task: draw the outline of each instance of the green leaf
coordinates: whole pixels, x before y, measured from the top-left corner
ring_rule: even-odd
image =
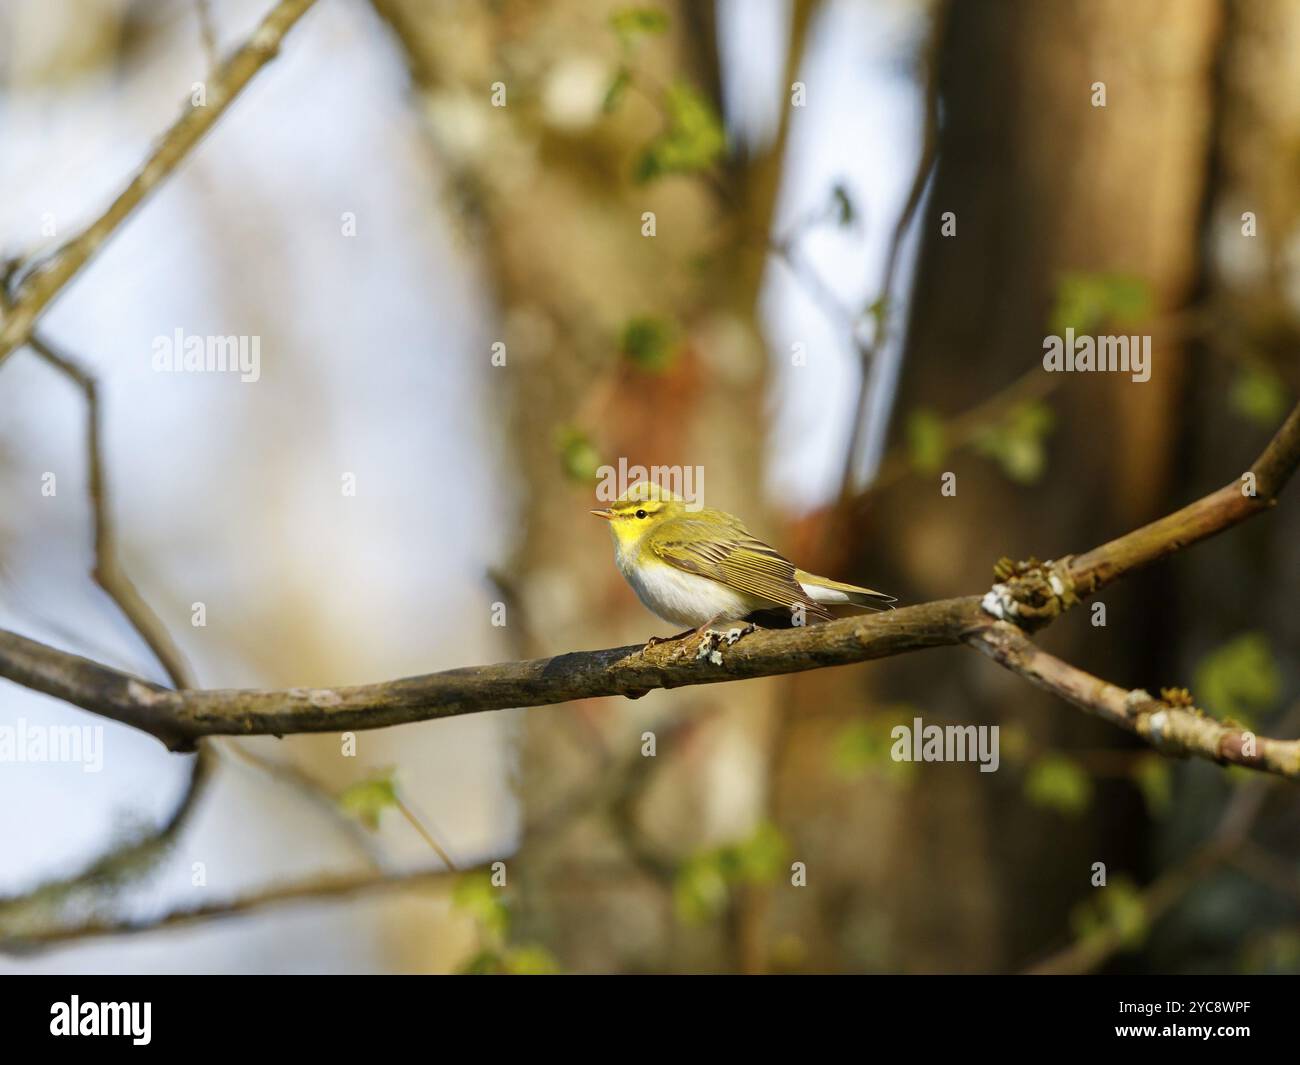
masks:
[[[1139,946],[1147,935],[1149,924],[1146,904],[1137,888],[1125,878],[1120,877],[1104,887],[1094,888],[1095,895],[1075,908],[1071,916],[1071,925],[1080,940],[1090,940],[1102,935],[1116,935],[1123,946],[1130,949]]]
[[[645,149],[634,171],[634,179],[640,184],[671,173],[695,173],[709,169],[720,159],[726,148],[725,133],[720,119],[709,101],[690,85],[678,82],[665,91],[663,102],[667,122],[666,127]]]
[[[461,973],[467,975],[554,975],[561,971],[555,958],[541,945],[531,944],[503,950],[483,949],[471,956],[460,968]]]
[[[674,879],[673,891],[674,905],[679,920],[687,924],[701,924],[720,914],[726,905],[729,897],[729,889],[716,852],[710,852],[690,859],[681,866]]]
[[[881,760],[881,746],[877,733],[866,720],[859,720],[844,726],[837,735],[832,750],[832,764],[838,773],[848,778],[857,778]]]
[[[1075,332],[1087,334],[1106,325],[1124,325],[1138,322],[1149,316],[1152,300],[1149,284],[1140,277],[1114,273],[1068,273],[1062,277],[1058,285],[1055,304],[1049,319],[1053,333],[1063,334],[1067,328],[1073,328]]]
[[[768,822],[761,822],[750,837],[691,856],[679,869],[674,880],[674,906],[679,919],[688,924],[699,924],[717,917],[727,905],[732,887],[737,884],[771,882],[785,870],[788,845],[780,829]]]
[[[1243,946],[1239,968],[1241,972],[1255,974],[1262,973],[1279,975],[1300,973],[1300,928],[1278,928],[1259,934]]]
[[[377,830],[384,810],[398,804],[393,770],[386,770],[383,774],[355,783],[344,790],[337,798],[338,804],[343,811],[360,821],[371,830]]]
[[[1092,793],[1092,782],[1084,770],[1074,761],[1062,755],[1047,755],[1032,763],[1026,775],[1025,786],[1026,796],[1033,804],[1053,810],[1068,816],[1077,816],[1087,809]]]
[[[558,962],[543,946],[531,944],[510,948],[502,960],[501,968],[504,973],[510,975],[554,975],[560,972]]]
[[[477,872],[459,877],[456,881],[452,893],[453,906],[469,913],[489,935],[499,938],[504,936],[509,926],[509,911],[504,898],[504,889],[494,886],[491,881],[491,873]]]
[[[614,12],[610,17],[610,25],[625,47],[629,47],[637,42],[638,38],[647,35],[659,35],[666,32],[670,24],[669,16],[662,10],[650,7],[631,7]]]
[[[728,866],[731,872],[731,879],[754,883],[773,881],[784,869],[788,847],[785,837],[776,825],[766,821],[759,824],[753,835],[725,850],[729,852]]]
[[[1028,484],[1037,481],[1045,470],[1047,461],[1046,439],[1054,425],[1054,416],[1050,407],[1040,401],[1031,400],[1014,407],[1002,422],[987,427],[976,436],[974,446],[978,452],[997,462],[1009,478],[1017,483]]]
[[[905,434],[912,465],[920,473],[934,473],[940,470],[947,452],[946,433],[942,419],[932,411],[925,409],[915,409],[909,415],[906,423]]]
[[[894,760],[891,753],[895,741],[891,735],[892,727],[903,721],[910,721],[915,714],[908,708],[906,718],[900,713],[875,714],[848,724],[838,732],[832,750],[832,764],[837,773],[847,779],[856,779],[871,773],[898,785],[905,785],[913,779],[918,766],[912,762]]]
[[[662,372],[671,365],[675,353],[673,327],[667,320],[643,315],[629,320],[623,330],[620,346],[623,354],[640,369],[650,372]]]
[[[503,961],[502,956],[495,950],[484,949],[477,952],[460,966],[459,972],[464,975],[496,975],[502,973]]]
[[[603,111],[608,114],[613,112],[626,94],[627,90],[630,86],[632,81],[630,72],[626,65],[621,65],[616,72],[614,77],[606,91],[602,106]]]
[[[1268,712],[1276,706],[1281,695],[1282,681],[1280,671],[1268,641],[1262,633],[1246,633],[1218,647],[1204,658],[1195,671],[1194,689],[1202,707],[1219,717],[1249,725],[1259,714]]]
[[[1282,379],[1265,367],[1250,364],[1242,368],[1235,377],[1229,396],[1230,405],[1236,414],[1262,427],[1271,429],[1279,424],[1291,404]]]
[[[1149,813],[1152,817],[1161,818],[1168,812],[1172,805],[1173,776],[1172,767],[1168,759],[1157,754],[1147,754],[1139,757],[1134,764],[1132,775],[1142,794]]]
[[[583,483],[594,481],[597,477],[599,468],[602,464],[601,456],[585,432],[573,426],[561,426],[557,432],[557,444],[565,474],[572,480]]]

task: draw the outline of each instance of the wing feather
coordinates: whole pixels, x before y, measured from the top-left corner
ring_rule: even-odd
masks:
[[[808,617],[828,621],[833,615],[809,597],[795,578],[795,566],[773,548],[753,536],[735,519],[723,522],[717,518],[730,518],[719,513],[706,524],[690,518],[677,519],[666,532],[670,535],[652,538],[649,547],[657,557],[676,568],[708,578],[773,605],[788,608],[802,604]]]

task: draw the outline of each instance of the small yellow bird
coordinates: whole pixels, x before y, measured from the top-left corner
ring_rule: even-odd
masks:
[[[825,605],[846,605],[878,610],[897,600],[889,595],[807,573],[751,534],[737,517],[708,507],[692,512],[681,498],[649,481],[640,481],[610,507],[590,512],[609,521],[619,568],[646,608],[665,620],[692,627],[672,639],[703,632],[722,619],[756,621],[773,628],[832,619]]]

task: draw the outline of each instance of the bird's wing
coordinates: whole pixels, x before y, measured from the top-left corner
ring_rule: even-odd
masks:
[[[691,536],[689,528],[683,528],[681,538],[669,535],[652,539],[649,547],[659,559],[681,570],[703,576],[777,606],[789,608],[801,604],[807,616],[820,620],[828,620],[834,616],[809,597],[796,580],[794,565],[771,547],[754,537],[737,522],[723,531],[713,528],[707,536]],[[685,526],[690,519],[681,519]]]

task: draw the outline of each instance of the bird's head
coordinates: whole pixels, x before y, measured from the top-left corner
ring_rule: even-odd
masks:
[[[629,487],[626,493],[609,507],[590,512],[609,521],[613,535],[620,546],[624,548],[636,545],[667,522],[686,513],[686,503],[680,497],[650,481],[641,481]]]

